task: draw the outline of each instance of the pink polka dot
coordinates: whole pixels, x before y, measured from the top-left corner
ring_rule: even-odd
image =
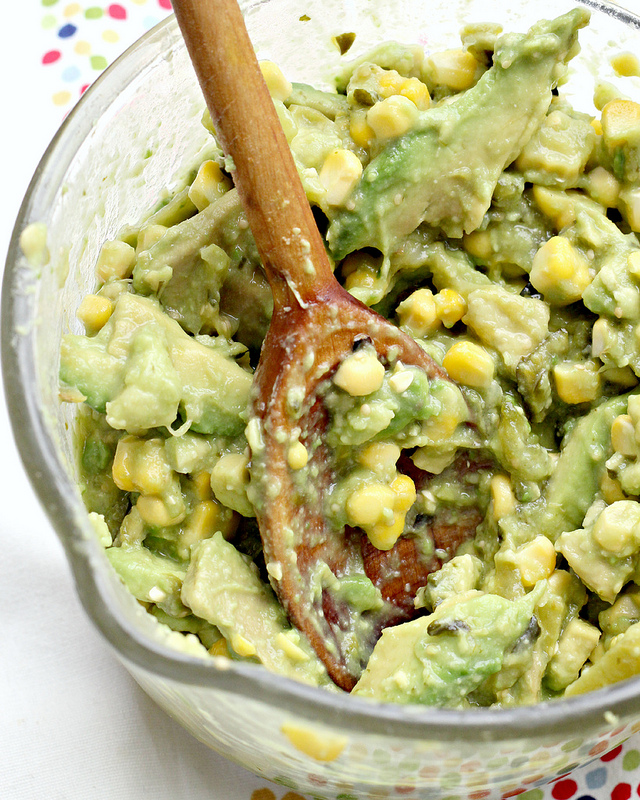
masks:
[[[622,749],[622,745],[620,745],[615,748],[601,757],[601,761],[606,762],[614,760],[620,753]]]
[[[569,779],[565,780],[562,780],[554,784],[551,793],[554,800],[566,800],[576,793],[577,789],[577,784],[574,780]]]
[[[84,84],[80,89],[80,94],[82,94],[88,89],[90,84]]]
[[[159,6],[163,9],[169,10],[172,8],[171,1],[172,0],[158,0]]]
[[[110,17],[114,19],[122,20],[126,19],[127,15],[126,9],[122,5],[116,4],[112,4],[107,7],[107,12]]]
[[[42,63],[46,65],[46,64],[50,64],[55,62],[61,58],[61,52],[57,50],[52,50],[47,52],[46,52],[42,58]]]
[[[631,788],[630,784],[624,783],[620,783],[615,786],[611,793],[611,800],[628,800],[631,796]]]

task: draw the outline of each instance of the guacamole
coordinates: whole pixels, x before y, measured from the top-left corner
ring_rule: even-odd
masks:
[[[76,311],[85,331],[63,336],[60,368],[61,398],[76,403],[81,492],[111,566],[157,623],[183,635],[187,652],[253,663],[295,680],[380,701],[464,708],[524,705],[587,691],[640,673],[640,329],[640,103],[609,94],[595,117],[574,108],[562,92],[570,61],[579,56],[578,31],[589,23],[588,11],[578,9],[518,34],[489,23],[464,26],[459,44],[439,53],[389,41],[343,64],[332,92],[290,82],[273,63],[261,64],[266,81],[339,280],[350,293],[411,336],[436,364],[432,374],[375,349],[373,336],[355,332],[352,351],[323,375],[310,399],[302,384],[287,394],[288,427],[268,432],[252,405],[255,372],[274,306],[271,291],[232,179],[233,166],[218,147],[208,112],[202,118],[212,137],[209,158],[191,166],[184,187],[103,245],[96,266],[96,287]],[[300,513],[281,534],[290,545],[281,559],[271,558],[257,522],[266,502],[277,503],[284,488],[270,473],[264,445],[265,434],[282,437],[295,505],[321,515],[332,535],[323,540]],[[302,632],[283,597],[283,575],[305,573],[296,602],[314,609],[323,649]],[[336,682],[325,653],[338,653],[350,678]]]

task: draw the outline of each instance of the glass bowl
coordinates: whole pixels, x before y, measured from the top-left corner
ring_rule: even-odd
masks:
[[[94,267],[100,244],[153,206],[168,183],[178,188],[207,138],[199,120],[204,105],[175,21],[171,17],[144,37],[99,78],[66,120],[40,163],[19,214],[9,252],[3,287],[3,364],[6,392],[15,434],[30,479],[63,544],[86,612],[142,688],[198,739],[261,776],[317,797],[495,797],[536,785],[594,759],[640,729],[640,679],[633,679],[581,697],[523,708],[464,711],[383,705],[298,684],[253,665],[214,657],[206,661],[184,654],[127,592],[109,566],[86,513],[76,485],[72,406],[58,402],[59,337],[67,330],[80,330],[74,313],[82,296],[93,289]],[[523,30],[539,18],[555,16],[579,4],[578,0],[503,0],[394,0],[245,0],[242,4],[258,56],[276,61],[290,79],[327,86],[340,57],[331,37],[347,31],[358,32],[350,57],[375,42],[394,39],[435,49],[455,45],[463,21],[499,21],[506,29]],[[592,11],[592,25],[581,33],[582,51],[566,91],[579,109],[591,111],[595,76],[616,82],[608,57],[619,50],[640,50],[640,18],[606,2],[579,0]],[[19,246],[20,233],[33,222],[47,243],[27,260]]]

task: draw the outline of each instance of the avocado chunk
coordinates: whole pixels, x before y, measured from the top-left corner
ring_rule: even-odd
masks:
[[[528,628],[544,589],[543,581],[532,592],[514,601],[495,595],[470,592],[454,600],[440,604],[431,615],[385,629],[373,652],[366,669],[353,690],[354,694],[384,702],[419,703],[438,706],[461,707],[465,705],[465,699],[489,677],[500,670],[506,655]]]
[[[448,236],[459,237],[478,228],[490,204],[495,187],[502,172],[519,154],[547,114],[552,98],[552,89],[562,74],[564,65],[576,52],[577,30],[588,23],[589,13],[582,8],[555,19],[538,23],[525,35],[507,34],[497,41],[492,66],[473,87],[450,103],[436,106],[423,112],[416,127],[391,142],[367,167],[351,199],[350,208],[343,209],[332,218],[328,232],[328,240],[333,256],[338,260],[357,249],[372,246],[388,254],[400,239],[410,233],[422,222],[442,228]]]

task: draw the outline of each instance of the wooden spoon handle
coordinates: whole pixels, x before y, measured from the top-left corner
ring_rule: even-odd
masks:
[[[296,301],[303,306],[314,302],[335,284],[332,269],[297,171],[290,149],[262,74],[239,7],[236,0],[174,0],[173,7],[222,147],[233,162],[231,170],[270,283],[276,305],[284,306]]]

